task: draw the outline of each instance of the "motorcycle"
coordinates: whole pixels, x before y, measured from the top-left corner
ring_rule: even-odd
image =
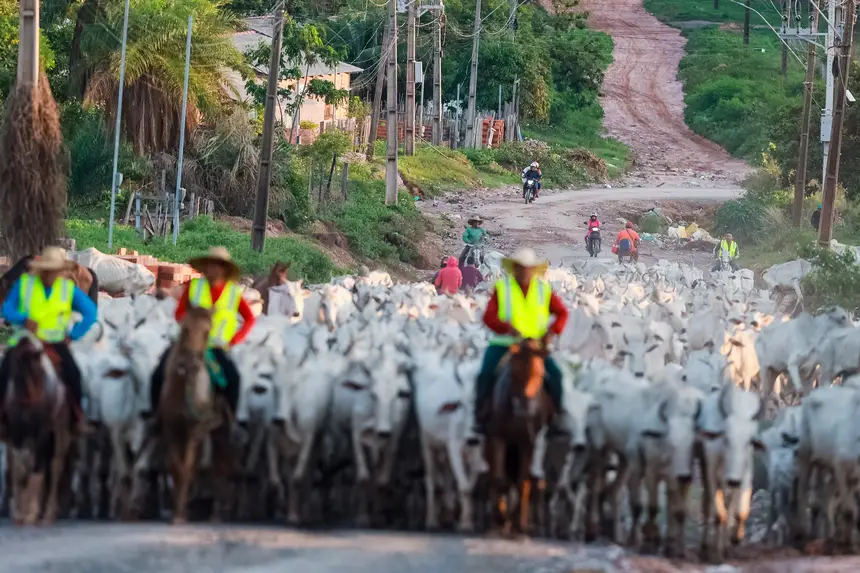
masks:
[[[524,192],[525,200],[525,204],[529,204],[533,202],[536,194],[536,182],[532,179],[527,179]]]
[[[731,266],[731,260],[730,256],[728,252],[722,251],[720,258],[720,272],[732,272],[733,270]]]
[[[484,264],[484,245],[473,245],[464,243],[466,249],[467,249],[465,258],[463,259],[464,263],[471,258],[475,261],[475,265],[479,267]]]
[[[600,227],[593,227],[588,234],[586,242],[586,247],[590,256],[596,258],[600,252],[601,248],[601,242]]]

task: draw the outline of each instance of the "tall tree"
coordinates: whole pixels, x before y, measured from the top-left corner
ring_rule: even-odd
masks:
[[[221,9],[221,1],[203,0],[131,0],[122,124],[123,133],[138,153],[171,150],[178,146],[184,67],[184,53],[188,14],[194,15],[187,122],[187,127],[192,128],[205,117],[219,114],[222,110],[229,83],[226,73],[230,68],[246,73],[247,66],[241,54],[230,42],[237,25],[236,17]],[[104,106],[109,124],[115,113],[118,88],[121,46],[119,41],[122,19],[123,0],[110,0],[110,4],[105,5],[105,22],[87,27],[83,33],[81,45],[92,70],[85,91],[86,100]]]

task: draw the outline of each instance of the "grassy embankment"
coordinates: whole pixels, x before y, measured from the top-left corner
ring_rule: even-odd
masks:
[[[679,68],[679,76],[684,84],[686,121],[693,131],[722,145],[733,155],[759,166],[759,172],[744,183],[749,192],[743,199],[726,203],[717,213],[715,232],[732,231],[740,241],[742,264],[760,271],[774,264],[793,259],[815,239],[815,232],[808,223],[811,212],[820,201],[818,192],[805,201],[801,229],[792,228],[790,212],[801,116],[804,72],[803,65],[790,52],[786,77],[781,74],[782,44],[769,28],[755,27],[764,23],[759,15],[752,14],[750,44],[744,47],[742,32],[744,11],[742,6],[724,0],[716,11],[711,3],[691,0],[646,0],[645,7],[666,23],[679,25],[688,41]],[[859,210],[842,192],[837,207],[841,214],[834,235],[841,242],[856,244],[860,238]],[[815,144],[819,138],[819,123],[814,116],[811,122],[808,179],[819,180],[821,171],[821,147]],[[778,15],[753,4],[773,23],[778,22]],[[714,26],[684,27],[682,22],[713,22]],[[823,101],[822,83],[816,80],[815,101]],[[795,53],[803,60],[806,51],[795,49]],[[817,180],[810,186],[817,192]]]

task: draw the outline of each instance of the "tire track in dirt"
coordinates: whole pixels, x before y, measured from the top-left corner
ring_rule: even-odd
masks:
[[[589,27],[610,34],[614,41],[613,61],[606,73],[600,99],[605,113],[604,122],[607,133],[631,146],[640,175],[653,182],[665,180],[675,174],[706,174],[711,178],[728,183],[737,183],[750,170],[743,162],[732,158],[720,146],[693,133],[684,122],[683,86],[677,78],[677,72],[686,41],[677,30],[662,23],[644,9],[641,0],[583,0],[582,7],[589,12]]]

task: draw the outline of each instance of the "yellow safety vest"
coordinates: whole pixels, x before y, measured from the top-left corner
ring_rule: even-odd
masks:
[[[213,317],[209,340],[210,347],[227,347],[239,328],[238,312],[241,299],[241,291],[237,284],[231,281],[227,282],[218,300],[213,304],[209,282],[204,278],[196,278],[191,281],[189,292],[189,303],[195,307],[213,310]]]
[[[68,278],[58,277],[52,285],[50,297],[46,296],[46,290],[40,277],[24,273],[21,278],[21,294],[19,311],[38,324],[36,336],[42,341],[53,344],[62,342],[66,339],[72,313],[72,306],[75,284]]]
[[[728,251],[730,259],[736,258],[737,248],[737,243],[733,240],[729,246],[726,240],[722,240],[720,245],[721,253]]]
[[[523,295],[522,289],[513,277],[506,277],[496,281],[495,288],[499,305],[499,319],[510,324],[524,337],[530,339],[540,339],[547,333],[550,318],[551,286],[545,281],[538,279],[533,279],[529,287],[527,295]],[[489,342],[493,345],[502,346],[509,346],[514,342],[514,338],[510,336],[496,336]]]

